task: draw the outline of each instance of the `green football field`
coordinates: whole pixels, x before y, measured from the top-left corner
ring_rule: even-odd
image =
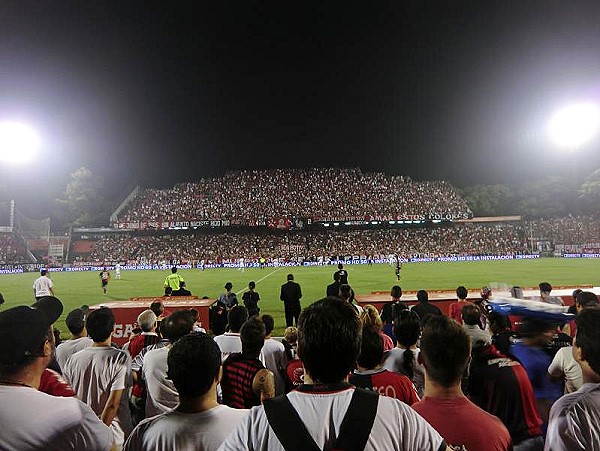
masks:
[[[535,260],[520,260],[436,263],[407,263],[403,265],[400,284],[405,291],[422,289],[433,290],[454,290],[459,284],[474,289],[490,284],[535,286],[542,281],[547,281],[554,285],[599,285],[600,259],[578,259],[548,258]],[[279,300],[279,290],[288,273],[293,273],[297,282],[302,286],[303,293],[302,306],[324,297],[326,284],[331,283],[336,266],[307,267],[247,269],[243,272],[237,269],[179,270],[194,295],[216,298],[221,293],[226,282],[231,281],[239,300],[249,281],[254,280],[261,298],[259,305],[262,313],[272,314],[275,318],[277,334],[284,329],[283,303]],[[65,310],[57,325],[64,337],[68,337],[68,332],[64,324],[64,318],[69,311],[84,304],[91,305],[109,301],[128,299],[133,296],[161,296],[164,279],[171,271],[122,271],[121,280],[110,279],[107,296],[103,296],[98,272],[64,272],[50,273],[55,285],[55,294],[64,302]],[[359,298],[374,291],[386,291],[397,283],[394,272],[395,268],[388,265],[347,265],[349,281]],[[37,272],[20,274],[0,275],[0,291],[7,300],[2,309],[21,304],[30,304],[34,301],[32,283],[38,276]]]

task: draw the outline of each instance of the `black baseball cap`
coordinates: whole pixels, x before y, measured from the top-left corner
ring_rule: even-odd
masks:
[[[19,306],[0,312],[0,364],[18,364],[26,357],[35,355],[42,345],[49,327],[59,318],[63,311],[63,305],[58,298],[51,296],[45,296],[31,306]]]

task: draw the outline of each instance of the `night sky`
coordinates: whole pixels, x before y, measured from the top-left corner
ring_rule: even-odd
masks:
[[[42,157],[28,167],[8,170],[23,198],[52,196],[65,186],[70,172],[84,164],[106,180],[107,194],[117,196],[132,183],[160,187],[221,174],[227,169],[334,166],[408,175],[416,179],[446,179],[459,186],[489,182],[515,182],[573,168],[600,168],[599,139],[583,147],[577,154],[563,153],[548,143],[545,126],[552,112],[563,105],[589,99],[600,101],[600,2],[558,1],[509,1],[271,2],[239,1],[233,2],[107,1],[1,1],[0,6],[0,118],[27,122],[37,129],[43,141]]]

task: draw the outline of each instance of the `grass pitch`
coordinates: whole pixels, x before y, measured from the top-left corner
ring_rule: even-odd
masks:
[[[554,285],[599,285],[600,259],[581,259],[547,258],[548,259],[463,262],[408,263],[403,265],[400,284],[404,290],[453,290],[459,285],[476,288],[495,283],[508,285],[535,286],[542,281],[547,281]],[[261,299],[259,305],[262,313],[274,315],[277,334],[281,334],[285,325],[283,305],[279,298],[280,285],[285,283],[287,273],[293,273],[303,292],[302,305],[305,306],[325,296],[326,285],[333,281],[332,276],[336,269],[335,265],[318,267],[293,267],[254,269],[247,269],[243,272],[237,269],[179,270],[194,295],[218,298],[226,282],[231,281],[240,301],[249,281],[254,280]],[[56,325],[61,331],[64,339],[70,335],[63,321],[69,311],[84,304],[91,305],[109,301],[124,300],[134,296],[161,296],[164,279],[171,271],[122,271],[121,280],[110,279],[107,296],[102,295],[99,272],[68,272],[50,273],[55,285],[55,292],[65,305],[64,313]],[[395,268],[388,265],[347,265],[350,283],[359,298],[374,291],[387,291],[397,282],[394,272]],[[34,302],[32,285],[39,273],[0,275],[0,291],[7,301],[0,309]]]

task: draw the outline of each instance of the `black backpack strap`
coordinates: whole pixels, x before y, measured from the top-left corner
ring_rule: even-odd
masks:
[[[315,442],[286,395],[282,395],[263,402],[264,409],[270,426],[286,451],[321,451]]]
[[[341,425],[339,434],[334,449],[341,450],[363,451],[370,435],[377,412],[379,397],[377,393],[370,390],[356,388],[354,392],[346,414]]]

